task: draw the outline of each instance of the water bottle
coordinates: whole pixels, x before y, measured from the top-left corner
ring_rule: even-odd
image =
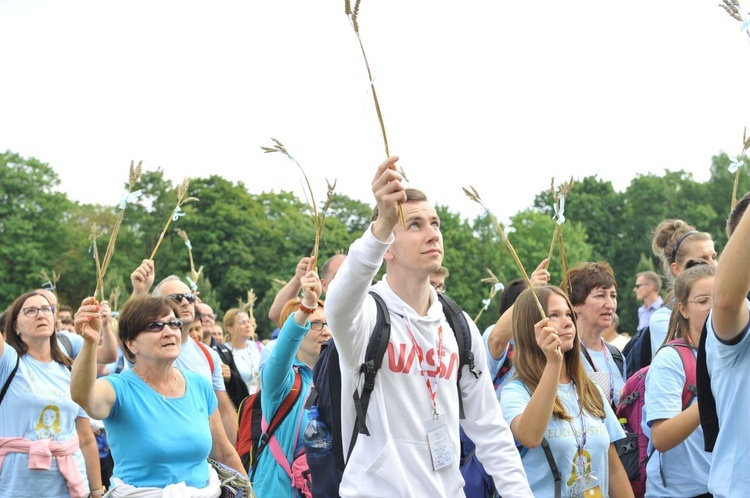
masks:
[[[332,435],[325,423],[320,420],[317,406],[312,406],[308,412],[308,422],[303,434],[303,441],[312,483],[312,496],[338,496],[338,487],[341,477],[337,472],[333,446]]]

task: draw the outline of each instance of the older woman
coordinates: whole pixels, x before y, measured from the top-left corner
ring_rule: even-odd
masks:
[[[152,496],[217,497],[220,492],[218,478],[207,462],[208,456],[246,475],[236,452],[226,436],[217,407],[217,400],[211,386],[203,376],[190,371],[175,368],[173,364],[180,351],[182,321],[177,318],[179,311],[174,302],[166,297],[136,296],[127,301],[120,312],[119,335],[126,357],[134,364],[133,368],[119,375],[96,379],[96,364],[95,351],[101,324],[93,298],[85,299],[75,317],[76,331],[84,336],[85,344],[74,366],[71,390],[73,397],[91,416],[104,421],[115,465],[113,475],[113,497],[130,496],[148,497]]]
[[[0,407],[0,496],[27,497],[82,497],[86,496],[101,497],[103,492],[99,466],[98,448],[86,414],[71,398],[70,391],[71,376],[70,371],[71,360],[62,352],[55,337],[54,326],[54,308],[44,296],[34,291],[19,296],[8,310],[4,339],[0,334],[0,385],[8,387]]]
[[[250,394],[256,393],[260,386],[259,380],[260,358],[263,347],[256,337],[256,322],[254,317],[250,317],[247,312],[235,308],[227,311],[224,317],[224,326],[231,335],[231,342],[227,345],[232,351],[236,365],[242,379],[246,384]]]

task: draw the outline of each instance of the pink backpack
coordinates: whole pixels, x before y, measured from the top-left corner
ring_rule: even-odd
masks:
[[[629,377],[624,385],[621,396],[616,408],[616,415],[621,419],[626,419],[624,426],[626,433],[626,438],[615,443],[619,454],[629,478],[636,498],[644,498],[646,483],[646,465],[651,455],[648,452],[648,439],[643,433],[641,426],[644,402],[645,382],[649,366],[645,366]],[[691,346],[682,340],[676,339],[662,346],[675,348],[680,355],[685,373],[686,379],[682,393],[682,410],[688,408],[697,394],[696,367],[696,360]]]

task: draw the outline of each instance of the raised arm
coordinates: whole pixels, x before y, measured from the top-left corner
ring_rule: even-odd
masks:
[[[294,276],[277,294],[269,310],[268,317],[274,324],[278,324],[283,306],[288,301],[297,297],[301,288],[301,278],[307,273],[307,269],[310,263],[310,257],[303,257],[297,265]]]
[[[155,280],[155,269],[153,260],[145,259],[141,263],[133,272],[130,277],[133,288],[132,296],[149,294],[148,293]]]
[[[111,312],[110,306],[106,300],[100,302],[100,310],[102,325],[101,340],[97,352],[97,363],[102,363],[104,364],[111,363],[117,360],[117,341],[110,324]]]
[[[544,353],[547,361],[538,385],[524,411],[511,422],[511,429],[516,440],[524,446],[534,448],[540,444],[551,419],[558,388],[560,373],[563,366],[563,357],[558,349],[561,343],[555,329],[548,325],[550,320],[545,318],[535,325],[537,343]]]
[[[71,398],[82,407],[90,417],[101,420],[109,416],[115,401],[115,393],[110,383],[102,379],[96,380],[96,358],[102,325],[100,306],[95,303],[93,296],[83,300],[81,305],[74,318],[75,331],[84,337],[84,344],[73,365],[71,380]]]
[[[713,328],[718,338],[724,341],[730,341],[739,335],[747,327],[750,316],[746,303],[746,297],[750,289],[750,258],[748,258],[747,248],[750,243],[750,217],[746,212],[742,217],[736,229],[727,243],[721,257],[715,276],[713,292],[712,319]]]

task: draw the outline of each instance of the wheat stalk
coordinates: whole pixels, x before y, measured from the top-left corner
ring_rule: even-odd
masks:
[[[176,207],[170,215],[160,235],[156,245],[151,254],[149,259],[153,260],[160,246],[166,232],[172,221],[177,219],[180,215],[181,210],[181,206],[194,201],[199,201],[199,199],[194,197],[186,197],[190,182],[190,178],[186,177],[178,187],[177,191],[178,197]]]
[[[371,90],[384,144],[386,158],[390,157],[389,147],[382,113],[374,83],[374,79],[371,70],[366,52],[360,35],[358,17],[361,0],[355,0],[354,8],[351,7],[350,0],[345,0],[345,13],[350,22],[358,41],[364,61],[367,72]],[[405,227],[405,222],[402,205],[399,201],[398,206],[398,213],[401,224]],[[402,176],[406,179],[403,169],[399,169]],[[397,169],[394,164],[393,169]]]
[[[744,163],[744,157],[745,153],[750,147],[750,137],[747,136],[746,126],[743,131],[743,147],[741,153],[737,156],[737,160],[732,162],[729,167],[730,171],[735,170],[735,176],[732,195],[732,199],[730,207],[730,211],[733,209],[737,202],[737,194],[739,181],[740,171]]]
[[[254,307],[256,300],[257,299],[253,289],[249,289],[247,293],[248,300],[244,307],[244,310],[248,313],[251,318],[253,317],[253,313]]]
[[[742,30],[746,33],[748,37],[748,41],[750,42],[750,24],[746,15],[743,15],[740,10],[740,5],[739,0],[721,0],[723,1],[718,5],[723,9],[734,19],[741,23],[742,23]]]
[[[115,286],[111,292],[110,295],[109,302],[111,310],[116,311],[118,310],[118,302],[121,292],[119,286]]]
[[[303,175],[307,189],[304,190],[309,212],[312,219],[315,231],[315,237],[314,244],[311,255],[311,267],[315,268],[317,263],[320,241],[325,223],[326,215],[331,202],[336,184],[335,179],[332,185],[326,178],[327,188],[326,199],[324,203],[322,211],[318,210],[311,184],[304,170],[298,161],[292,156],[281,142],[274,138],[270,139],[275,143],[271,146],[262,146],[261,149],[266,153],[281,153],[294,162]]]
[[[91,242],[90,248],[93,252],[93,256],[95,263],[96,272],[97,286],[94,297],[96,297],[96,292],[98,289],[98,282],[102,281],[101,271],[101,266],[96,239],[102,235],[101,233],[98,233],[96,224],[94,223],[91,227],[91,232],[89,238]]]
[[[101,268],[94,293],[95,298],[99,295],[104,295],[104,278],[109,267],[114,252],[116,240],[121,226],[127,204],[131,200],[131,193],[133,188],[138,181],[142,171],[142,161],[140,161],[136,167],[133,161],[131,161],[129,172],[128,187],[127,193],[123,197],[120,204],[120,210],[110,235],[110,238],[101,264]],[[138,192],[135,198],[139,196],[141,192]]]
[[[191,275],[193,285],[194,283],[197,289],[197,282],[201,275],[203,267],[201,266],[197,272],[195,269],[194,260],[192,252],[192,245],[186,232],[181,229],[177,229],[177,233],[180,238],[184,241],[188,249],[189,258]]]
[[[51,287],[51,291],[56,297],[58,296],[57,291],[57,283],[62,275],[57,274],[53,269],[52,274],[52,278],[49,277],[45,269],[40,270],[40,275],[44,283],[49,283]]]
[[[503,287],[499,280],[492,271],[487,267],[486,270],[490,276],[481,280],[481,282],[487,283],[491,283],[492,285],[489,292],[489,296],[487,300],[483,301],[484,306],[480,310],[476,317],[472,320],[477,323],[479,319],[487,308],[496,294],[499,289]]]
[[[505,232],[495,217],[484,204],[478,192],[473,186],[469,186],[469,189],[463,188],[464,193],[472,200],[477,203],[483,208],[495,227],[501,235],[513,259],[526,283],[527,287],[531,290],[539,310],[543,318],[547,317],[532,284],[515,250],[509,240]]]

